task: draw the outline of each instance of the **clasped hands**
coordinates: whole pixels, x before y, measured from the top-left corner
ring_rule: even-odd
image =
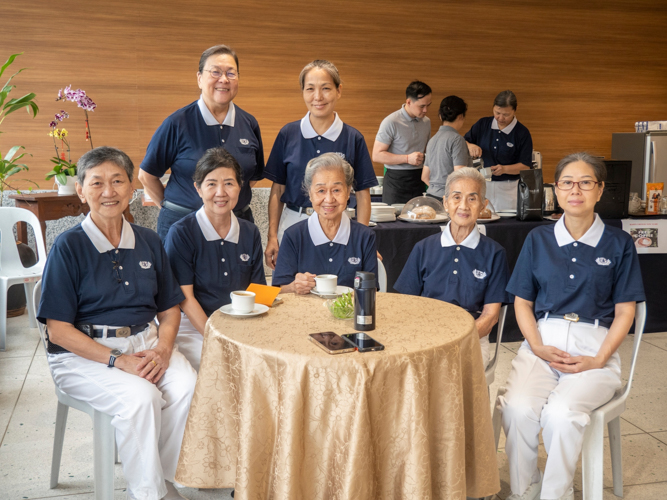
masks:
[[[145,379],[154,384],[159,381],[168,368],[171,355],[171,350],[159,344],[154,348],[132,354],[126,354],[118,358],[115,365],[122,370]]]
[[[537,356],[549,363],[550,367],[564,373],[578,373],[589,370],[601,368],[606,364],[596,357],[586,356],[572,356],[568,353],[553,346],[542,346],[531,346],[533,353]]]

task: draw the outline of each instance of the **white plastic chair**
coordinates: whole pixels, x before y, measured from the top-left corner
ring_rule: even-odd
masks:
[[[498,354],[501,343],[507,310],[507,306],[506,304],[501,307],[499,314],[496,343],[494,356],[490,361],[485,370],[485,374],[488,388],[495,381],[495,371],[498,361]]]
[[[582,473],[583,499],[588,500],[603,500],[603,475],[604,425],[607,424],[608,428],[612,466],[614,494],[619,497],[623,497],[623,483],[620,420],[620,415],[626,410],[626,401],[631,388],[639,348],[644,329],[646,317],[646,302],[636,304],[635,327],[632,360],[627,384],[621,389],[616,394],[610,401],[593,411],[590,417],[590,423],[586,430],[582,451]]]
[[[112,416],[95,410],[87,403],[78,400],[62,392],[56,384],[55,391],[58,400],[50,481],[50,489],[57,487],[68,412],[70,407],[86,413],[91,416],[93,423],[94,480],[95,500],[114,500],[114,463],[117,462],[115,442],[115,431],[111,424]],[[41,279],[34,287],[34,301],[38,306],[41,296]],[[43,323],[37,322],[43,345],[46,351],[46,341]]]
[[[377,259],[378,265],[378,276],[379,292],[387,292],[387,276],[385,268],[382,261],[383,260]]]
[[[646,305],[644,301],[636,305],[633,351],[628,382],[625,387],[621,388],[611,400],[592,412],[590,416],[590,423],[585,432],[582,454],[582,464],[583,496],[584,500],[603,500],[603,474],[604,424],[608,424],[614,491],[614,495],[623,497],[622,457],[621,450],[620,417],[626,407],[626,400],[631,388],[639,348],[644,329],[646,317]],[[499,441],[502,415],[496,399],[496,404],[493,414],[493,424],[496,449]],[[498,397],[506,393],[506,387],[500,387],[498,391]]]
[[[30,328],[37,328],[35,310],[35,305],[33,301],[33,290],[35,282],[41,278],[46,259],[46,252],[40,223],[37,217],[31,212],[24,209],[12,207],[0,207],[0,351],[6,351],[7,292],[10,287],[17,284],[24,284],[29,318]],[[38,262],[33,266],[25,268],[22,263],[19,255],[13,230],[14,226],[17,222],[25,222],[32,226],[34,233],[38,256]]]

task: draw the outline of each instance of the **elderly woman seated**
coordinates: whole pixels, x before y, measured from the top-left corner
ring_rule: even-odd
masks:
[[[367,227],[348,218],[345,211],[354,180],[354,172],[349,163],[336,153],[326,153],[309,161],[306,168],[302,189],[309,195],[314,212],[308,219],[297,223],[286,230],[280,248],[272,283],[276,286],[282,286],[282,291],[308,294],[315,286],[315,275],[328,274],[338,275],[338,285],[352,287],[356,271],[365,271],[377,274],[377,256],[374,232]]]
[[[473,168],[466,167],[455,171],[448,176],[445,188],[444,205],[450,216],[450,221],[441,234],[431,236],[419,242],[414,248],[394,288],[401,293],[424,296],[441,300],[460,306],[474,316],[480,338],[484,367],[490,359],[488,335],[497,321],[502,303],[508,301],[505,290],[509,276],[505,249],[478,231],[476,220],[489,201],[485,199],[486,184],[483,176]]]
[[[132,197],[133,163],[124,152],[110,147],[91,149],[78,162],[77,194],[91,209],[83,223],[59,235],[50,251],[43,276],[43,291],[38,313],[39,322],[46,323],[49,342],[48,360],[56,383],[62,391],[104,413],[111,415],[129,497],[135,499],[181,498],[172,484],[197,374],[182,354],[173,347],[180,320],[179,304],[184,297],[172,273],[169,261],[157,234],[151,230],[128,223],[122,215]]]
[[[263,253],[259,231],[253,223],[239,218],[233,213],[241,192],[243,183],[241,166],[231,154],[223,148],[210,148],[197,163],[194,175],[194,185],[203,202],[202,208],[186,216],[171,226],[165,241],[165,248],[175,275],[186,298],[181,304],[183,312],[180,329],[176,341],[180,350],[195,369],[199,370],[205,325],[209,316],[219,308],[231,302],[230,293],[236,290],[244,290],[252,283],[266,284],[263,263]]]

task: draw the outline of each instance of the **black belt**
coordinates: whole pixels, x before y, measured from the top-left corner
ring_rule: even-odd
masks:
[[[161,204],[162,207],[167,209],[178,213],[187,215],[195,211],[196,210],[192,209],[178,205],[163,199],[162,203]]]
[[[611,327],[611,323],[605,321],[586,318],[580,317],[575,313],[570,313],[565,315],[561,315],[553,314],[549,313],[548,318],[562,319],[573,322],[577,322],[596,325],[596,323],[600,326],[607,328]]]
[[[305,213],[310,216],[313,212],[313,208],[311,207],[300,207],[292,204],[286,203],[286,207],[291,210],[300,213]]]
[[[126,327],[111,328],[107,328],[106,338],[113,337],[123,338],[135,335],[145,330],[148,326],[148,324],[144,324],[142,325],[138,325]],[[104,337],[104,328],[92,328],[92,338],[100,338]]]

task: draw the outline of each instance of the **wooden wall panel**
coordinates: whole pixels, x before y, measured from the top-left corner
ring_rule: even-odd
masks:
[[[115,145],[127,151],[138,166],[154,130],[168,114],[199,97],[195,74],[200,53],[211,44],[228,43],[238,51],[241,69],[240,91],[235,102],[258,118],[261,127],[267,156],[278,130],[286,123],[300,118],[305,112],[297,81],[300,69],[313,58],[329,58],[340,68],[344,85],[338,110],[343,120],[362,131],[371,149],[381,119],[401,105],[406,85],[414,78],[425,80],[434,90],[434,103],[429,115],[437,131],[437,105],[445,95],[458,94],[469,103],[467,127],[490,112],[494,96],[503,89],[513,89],[519,100],[518,117],[532,132],[535,148],[543,153],[546,177],[550,177],[558,160],[568,152],[585,149],[609,158],[612,131],[633,131],[634,121],[667,119],[667,59],[664,55],[664,30],[667,25],[666,4],[649,0],[592,2],[520,2],[510,5],[489,1],[354,1],[320,2],[247,0],[242,2],[193,0],[189,2],[163,1],[51,2],[40,0],[3,4],[3,29],[0,35],[1,61],[14,52],[26,51],[14,66],[29,67],[16,81],[16,94],[37,91],[41,112],[34,121],[23,113],[11,115],[0,128],[0,152],[21,143],[31,152],[29,178],[49,187],[44,179],[53,151],[48,124],[62,103],[53,102],[58,89],[69,84],[85,89],[98,105],[90,120],[95,145]],[[78,157],[87,149],[83,137],[83,113],[70,102],[63,107],[72,115],[65,126],[70,132],[74,156]]]

